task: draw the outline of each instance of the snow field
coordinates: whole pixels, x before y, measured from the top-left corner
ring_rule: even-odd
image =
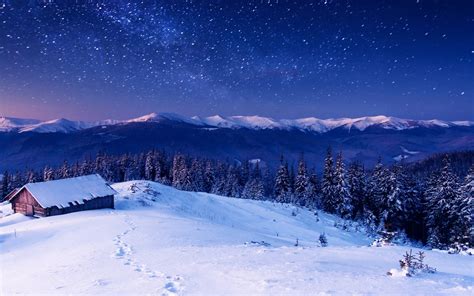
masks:
[[[96,210],[38,219],[30,219],[17,214],[0,218],[0,294],[99,294],[122,295],[308,295],[471,295],[474,290],[474,263],[472,256],[450,255],[442,252],[426,251],[426,262],[439,270],[436,274],[425,274],[412,278],[387,276],[385,272],[398,267],[398,261],[409,247],[399,246],[377,248],[368,246],[371,241],[362,232],[344,231],[334,227],[335,216],[319,213],[319,221],[313,212],[284,204],[228,198],[209,194],[184,192],[152,182],[133,181],[113,185],[118,192],[115,210]],[[330,243],[326,248],[318,247],[317,239],[324,231]],[[294,247],[297,237],[300,247]]]

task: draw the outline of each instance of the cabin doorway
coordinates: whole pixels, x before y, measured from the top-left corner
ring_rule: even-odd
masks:
[[[31,205],[27,204],[26,207],[26,216],[33,216],[34,214],[34,210],[33,205]]]

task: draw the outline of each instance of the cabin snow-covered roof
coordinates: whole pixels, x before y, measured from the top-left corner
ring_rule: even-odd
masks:
[[[98,197],[102,197],[116,194],[116,191],[108,185],[106,181],[98,174],[89,175],[71,178],[35,183],[29,183],[24,186],[18,192],[24,188],[28,190],[42,207],[45,208],[56,206],[60,208],[69,207],[69,202],[83,204],[85,200],[90,200]]]

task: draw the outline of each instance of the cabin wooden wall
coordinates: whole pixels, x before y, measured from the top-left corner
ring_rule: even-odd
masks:
[[[69,203],[70,205],[69,207],[59,208],[56,206],[46,209],[47,216],[58,215],[81,211],[105,208],[114,208],[114,196],[112,195],[107,196],[95,198],[91,200],[85,200],[83,204],[73,203]]]
[[[30,193],[27,189],[22,189],[11,201],[14,212],[18,213],[27,214],[27,205],[32,205],[34,210],[34,216],[48,216],[65,214],[80,211],[96,209],[107,208],[114,208],[114,196],[112,195],[101,197],[95,198],[91,200],[84,200],[82,204],[70,202],[68,207],[60,208],[56,206],[44,209],[36,200]]]
[[[43,216],[47,215],[45,210],[36,200],[30,193],[27,189],[22,189],[11,201],[14,212],[18,213],[27,214],[26,209],[27,211],[27,205],[29,205],[33,206],[34,214],[35,215],[39,216]]]

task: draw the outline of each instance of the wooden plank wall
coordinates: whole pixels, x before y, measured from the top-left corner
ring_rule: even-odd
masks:
[[[36,200],[30,193],[27,189],[22,189],[16,196],[15,198],[11,200],[13,211],[19,213],[26,214],[26,206],[28,205],[32,205],[35,213],[35,215],[44,216],[45,216],[46,212],[45,210]]]
[[[18,213],[26,214],[27,205],[32,205],[35,213],[34,214],[38,216],[48,216],[57,215],[80,211],[96,209],[107,208],[114,208],[114,196],[112,195],[101,197],[96,198],[91,200],[84,200],[82,204],[75,203],[69,203],[69,207],[59,208],[56,206],[44,209],[36,200],[30,193],[27,189],[23,189],[16,197],[11,200],[13,210]]]

